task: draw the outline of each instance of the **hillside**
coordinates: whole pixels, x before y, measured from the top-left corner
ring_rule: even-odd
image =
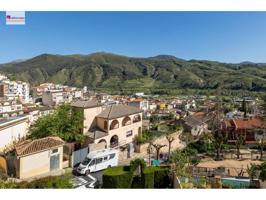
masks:
[[[190,60],[188,61],[176,58],[172,56],[164,55],[146,58],[136,58],[117,55],[106,53],[96,53],[88,55],[71,55],[67,56],[44,54],[22,62],[14,62],[0,65],[0,72],[9,75],[15,76],[16,79],[30,82],[32,84],[37,84],[45,82],[49,82],[60,83],[79,87],[86,86],[91,89],[107,89],[113,91],[120,90],[144,91],[158,89],[167,89],[171,90],[180,89],[214,89],[222,82],[225,89],[238,90],[259,91],[261,92],[266,91],[266,64],[258,64],[247,62],[236,64],[232,64],[210,61]]]

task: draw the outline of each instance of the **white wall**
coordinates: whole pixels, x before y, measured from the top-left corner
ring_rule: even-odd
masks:
[[[18,124],[11,126],[6,128],[0,129],[0,151],[4,149],[6,147],[10,145],[20,137],[25,137],[27,132],[28,126],[27,122],[25,121],[23,122],[18,122]]]
[[[51,150],[47,150],[42,152],[41,152],[23,157],[20,158],[19,163],[19,178],[21,179],[25,179],[30,178],[48,173],[50,173],[50,154]],[[62,167],[63,155],[63,148],[62,146],[60,147],[56,147],[52,149],[54,149],[58,148],[60,156],[59,166],[59,170],[61,170],[63,166]]]

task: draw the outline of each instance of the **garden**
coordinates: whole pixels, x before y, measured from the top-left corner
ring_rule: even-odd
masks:
[[[103,174],[103,183],[102,188],[167,188],[172,187],[169,175],[170,170],[169,167],[162,167],[146,166],[145,160],[137,159],[133,161],[132,160],[129,166],[120,166],[106,169]]]

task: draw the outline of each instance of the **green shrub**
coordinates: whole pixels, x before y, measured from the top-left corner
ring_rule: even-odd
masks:
[[[16,183],[12,182],[13,181],[1,180],[0,178],[0,189],[6,189],[15,188],[16,187]]]
[[[168,188],[169,186],[170,179],[169,178],[169,168],[165,167],[158,167],[154,169],[154,188]]]
[[[114,167],[106,169],[103,174],[103,188],[131,188],[131,186],[133,178],[133,174],[128,167],[117,166],[119,167]]]
[[[134,159],[136,160],[132,160],[130,163],[130,171],[133,172],[140,166],[141,168],[142,173],[145,168],[146,168],[146,164],[144,160],[142,159]]]
[[[143,188],[142,181],[142,177],[140,176],[134,176],[133,179],[132,183],[131,188],[140,189],[138,188]]]
[[[147,143],[152,140],[153,137],[153,133],[151,131],[147,130],[143,130],[142,134],[138,135],[135,136],[134,141],[138,144],[142,144]]]
[[[145,188],[154,188],[154,168],[156,167],[148,167],[144,169],[142,177],[142,186]]]
[[[65,189],[72,188],[71,177],[72,179],[71,174],[66,174],[62,176],[51,176],[35,180],[34,180],[30,182],[24,181],[16,184],[16,188],[28,188],[39,189],[52,188],[56,188]]]
[[[66,174],[62,176],[52,176],[34,180],[30,182],[24,181],[17,183],[10,181],[8,181],[0,180],[0,188],[8,188],[27,189],[35,189],[54,188],[58,188],[62,189],[67,188],[72,188],[71,178],[71,174]]]
[[[145,188],[168,188],[169,186],[169,168],[165,167],[148,167],[144,169],[142,179],[142,186]]]

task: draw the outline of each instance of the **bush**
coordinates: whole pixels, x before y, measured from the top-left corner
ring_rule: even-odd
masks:
[[[145,188],[154,188],[154,168],[156,167],[149,167],[145,169],[144,169],[142,177],[142,186]]]
[[[138,144],[143,144],[147,143],[151,141],[153,137],[153,133],[152,132],[148,130],[144,130],[141,135],[136,135],[134,139],[134,141]]]
[[[169,178],[169,168],[163,167],[159,167],[161,168],[156,168],[154,171],[154,188],[168,188],[169,186],[170,179]]]
[[[62,176],[51,176],[35,180],[30,182],[24,181],[16,184],[16,188],[28,188],[39,189],[52,188],[56,188],[65,189],[72,188],[73,186],[71,182],[71,174],[66,174]]]
[[[67,189],[72,188],[71,178],[71,174],[65,174],[67,175],[59,176],[52,176],[34,180],[30,182],[24,181],[17,183],[10,181],[8,181],[0,180],[0,188],[8,188],[27,189],[37,189],[54,188]]]
[[[132,160],[130,163],[130,171],[133,172],[140,166],[141,167],[141,171],[142,171],[146,168],[146,164],[144,160],[142,159],[134,159],[136,160]]]
[[[203,139],[200,140],[194,143],[190,143],[186,148],[187,149],[194,149],[199,153],[206,153],[213,152],[214,148],[213,144],[208,142],[209,141],[206,141]]]
[[[148,167],[144,170],[142,180],[142,184],[144,188],[168,188],[170,180],[169,179],[169,168],[165,167]]]
[[[106,169],[103,174],[103,188],[131,188],[133,177],[133,173],[131,172],[129,167],[125,167],[119,166],[118,167],[114,167]]]

